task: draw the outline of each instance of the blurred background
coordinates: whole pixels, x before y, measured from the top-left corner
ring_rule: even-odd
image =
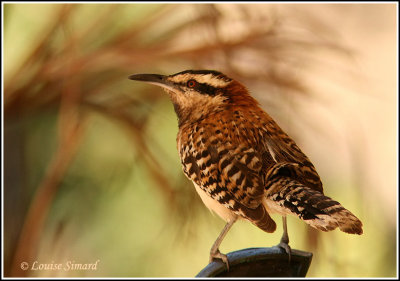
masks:
[[[359,237],[338,231],[324,233],[315,231],[294,217],[287,218],[291,248],[314,253],[307,277],[397,277],[397,163],[397,5],[392,3],[380,4],[113,4],[4,4],[3,63],[4,161],[4,276],[56,277],[194,277],[208,262],[209,250],[225,223],[205,208],[190,182],[182,173],[176,148],[177,120],[171,103],[160,88],[127,80],[129,75],[137,73],[171,74],[188,69],[216,69],[243,83],[262,106],[298,144],[314,163],[323,181],[325,194],[340,202],[362,220],[365,233]],[[246,222],[237,222],[219,248],[224,253],[250,247],[269,247],[277,244],[282,233],[281,217],[273,215],[278,227],[275,233],[267,234]],[[40,264],[97,264],[96,270],[21,270],[21,261],[31,266],[35,261]]]

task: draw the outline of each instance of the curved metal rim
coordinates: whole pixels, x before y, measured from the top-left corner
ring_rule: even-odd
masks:
[[[246,263],[250,263],[255,261],[266,260],[288,260],[288,256],[286,252],[281,248],[277,246],[272,247],[264,248],[249,248],[236,251],[228,253],[227,255],[229,262],[230,268],[232,269],[237,266]],[[226,271],[226,266],[223,262],[219,260],[215,260],[207,265],[207,266],[196,275],[196,277],[208,277],[217,276],[225,271]],[[304,277],[308,269],[312,259],[312,253],[293,249],[291,251],[291,261],[301,261],[303,266],[301,273],[304,273]]]

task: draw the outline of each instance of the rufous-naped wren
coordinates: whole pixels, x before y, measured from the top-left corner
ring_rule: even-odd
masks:
[[[246,219],[266,232],[274,232],[277,226],[270,214],[275,212],[283,216],[283,235],[279,245],[290,255],[289,239],[287,234],[286,215],[295,215],[314,228],[324,231],[330,231],[338,227],[341,231],[352,234],[362,234],[362,222],[338,202],[324,195],[321,180],[315,168],[308,158],[295,143],[260,106],[243,85],[219,72],[210,70],[188,70],[167,76],[155,74],[131,74],[130,79],[157,85],[165,89],[171,99],[178,118],[179,130],[177,137],[177,146],[184,173],[193,183],[204,204],[227,222],[224,228],[210,250],[210,262],[215,258],[220,258],[229,266],[227,256],[219,252],[219,246],[226,234],[237,219]]]

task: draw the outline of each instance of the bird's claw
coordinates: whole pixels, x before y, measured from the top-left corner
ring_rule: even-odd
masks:
[[[227,256],[228,255],[222,254],[217,248],[217,251],[213,253],[210,253],[210,257],[209,261],[210,263],[213,262],[214,259],[220,259],[226,264],[227,270],[228,272],[229,270],[229,262]]]
[[[289,257],[289,264],[291,260],[291,248],[288,244],[288,243],[281,241],[277,246],[285,250],[286,254],[287,253]]]

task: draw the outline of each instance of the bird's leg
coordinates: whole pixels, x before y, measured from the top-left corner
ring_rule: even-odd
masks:
[[[229,270],[229,264],[227,256],[219,251],[219,247],[221,243],[225,236],[237,219],[237,217],[236,217],[231,220],[227,222],[227,223],[223,229],[214,243],[210,251],[210,258],[209,262],[212,262],[214,258],[218,258],[223,260],[222,261],[226,264],[228,272]]]
[[[279,242],[278,246],[284,249],[289,256],[289,263],[291,259],[291,249],[289,245],[289,238],[287,228],[287,219],[285,214],[283,217],[282,215],[283,229],[283,234],[281,238],[280,243]]]

